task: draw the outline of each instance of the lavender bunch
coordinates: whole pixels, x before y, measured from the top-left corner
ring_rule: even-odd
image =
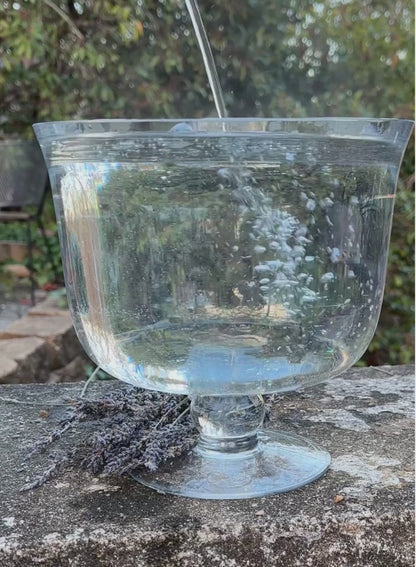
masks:
[[[131,387],[114,390],[97,400],[69,400],[70,405],[64,417],[60,419],[54,429],[42,436],[34,445],[24,461],[32,459],[37,455],[50,451],[48,456],[51,463],[44,472],[23,486],[22,490],[28,490],[40,486],[64,470],[79,467],[94,474],[123,475],[144,469],[153,470],[170,458],[179,456],[193,447],[197,436],[192,419],[189,414],[190,401],[187,397],[160,393]],[[75,432],[75,445],[67,449],[52,450],[52,447],[71,431]]]

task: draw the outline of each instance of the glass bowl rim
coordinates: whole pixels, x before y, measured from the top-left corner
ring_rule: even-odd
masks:
[[[235,117],[229,118],[207,117],[209,118],[136,119],[114,118],[40,122],[33,124],[33,129],[39,142],[43,144],[75,137],[90,139],[101,137],[109,138],[128,137],[158,138],[219,136],[224,137],[278,136],[291,135],[311,138],[321,136],[337,138],[385,140],[399,145],[407,142],[413,129],[414,122],[408,119],[355,117],[272,118],[256,117]],[[192,126],[187,130],[172,129],[181,124]]]
[[[339,122],[376,124],[389,122],[396,123],[402,123],[415,124],[414,120],[404,118],[372,117],[324,117],[302,117],[298,118],[270,117],[228,117],[224,118],[214,117],[204,117],[194,118],[190,117],[174,118],[119,118],[77,119],[58,121],[46,121],[33,123],[32,127],[53,126],[64,127],[79,124],[112,124],[117,125],[124,124],[170,124],[193,123],[218,123],[222,124],[253,123],[262,123],[262,122],[279,124],[289,122],[289,123],[328,122],[334,123]]]

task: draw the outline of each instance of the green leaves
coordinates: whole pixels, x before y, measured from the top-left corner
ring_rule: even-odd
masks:
[[[114,115],[114,98],[110,93],[116,90],[125,103],[118,106],[118,116],[157,117],[211,115],[213,110],[202,61],[185,7],[172,0],[148,0],[142,4],[129,0],[120,4],[114,0],[37,2],[23,0],[19,3],[3,2],[0,11],[0,53],[2,72],[0,80],[0,112],[6,119],[5,131],[26,130],[35,116],[46,114],[42,107],[47,106],[50,119]],[[231,115],[305,116],[310,115],[379,115],[412,116],[413,85],[409,79],[413,74],[413,52],[410,48],[413,31],[413,16],[406,2],[397,2],[393,5],[385,0],[352,0],[347,3],[314,4],[303,0],[291,0],[236,3],[217,3],[212,11],[206,0],[200,0],[201,8],[213,49]],[[107,86],[97,96],[96,81]],[[143,77],[147,84],[142,91]]]
[[[0,4],[0,127],[5,135],[32,136],[31,124],[36,121],[87,118],[150,118],[208,116],[215,113],[204,69],[185,4],[176,0],[93,0],[3,0]],[[307,0],[254,0],[219,2],[200,0],[200,8],[212,46],[230,116],[386,116],[414,118],[414,15],[408,0],[350,0],[346,2],[311,2]],[[406,158],[403,177],[405,188],[399,190],[391,253],[391,274],[386,292],[386,304],[381,323],[396,332],[396,343],[407,349],[407,342],[400,339],[400,328],[410,327],[413,273],[413,218],[412,194],[406,180],[411,178],[413,167],[412,158]],[[387,353],[390,339],[386,333],[382,350]],[[394,361],[402,360],[400,353]]]

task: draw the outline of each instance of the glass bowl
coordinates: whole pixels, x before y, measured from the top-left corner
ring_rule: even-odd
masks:
[[[413,126],[411,121],[383,119],[248,119],[157,120],[108,120],[47,123],[34,126],[49,169],[59,229],[67,291],[75,328],[85,350],[94,362],[116,378],[140,387],[191,396],[193,416],[202,436],[194,451],[185,458],[169,461],[159,472],[142,474],[139,480],[164,492],[207,498],[238,498],[263,495],[296,488],[320,476],[329,467],[330,455],[312,442],[294,435],[260,430],[265,412],[261,394],[291,391],[327,380],[352,366],[363,355],[375,331],[382,302],[394,199],[400,164]]]

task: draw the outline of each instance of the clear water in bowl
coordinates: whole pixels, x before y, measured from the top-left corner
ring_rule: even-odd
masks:
[[[381,305],[398,162],[394,145],[380,140],[292,134],[192,135],[105,138],[60,140],[52,153],[50,172],[54,185],[68,290],[77,331],[87,353],[112,375],[131,383],[168,392],[215,394],[263,393],[290,390],[322,381],[347,368],[363,354],[375,330]]]

